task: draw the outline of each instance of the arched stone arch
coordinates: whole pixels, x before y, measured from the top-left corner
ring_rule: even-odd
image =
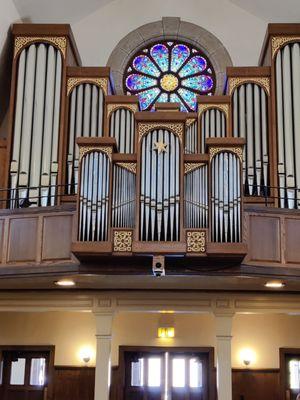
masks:
[[[216,95],[220,95],[224,93],[226,66],[232,66],[232,61],[228,52],[219,39],[207,30],[193,23],[183,21],[179,18],[175,17],[163,17],[162,20],[146,24],[134,30],[124,37],[117,45],[112,52],[108,60],[107,65],[111,68],[117,94],[123,94],[123,77],[125,68],[133,55],[139,50],[154,41],[165,40],[182,40],[193,45],[201,50],[210,60],[214,68],[216,76]]]

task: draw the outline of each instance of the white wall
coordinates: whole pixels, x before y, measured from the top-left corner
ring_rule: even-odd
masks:
[[[96,331],[95,319],[92,313],[54,312],[30,313],[4,313],[0,312],[0,345],[56,345],[55,365],[83,365],[79,355],[82,348],[88,347],[95,351],[96,343],[95,335]],[[195,347],[215,347],[215,318],[210,314],[175,314],[174,319],[176,337],[172,339],[165,340],[156,338],[160,315],[152,313],[128,313],[122,312],[115,316],[113,327],[112,352],[112,365],[118,365],[119,346],[123,345],[132,346],[162,346]],[[266,368],[279,368],[279,347],[300,348],[300,316],[278,315],[268,315],[236,315],[233,321],[232,338],[232,367],[237,368],[244,368],[240,354],[242,349],[249,349],[254,352],[255,360],[250,367],[255,369]],[[90,363],[94,364],[94,357]]]
[[[235,66],[257,65],[259,55],[267,25],[265,21],[245,11],[227,0],[183,0],[115,0],[102,7],[92,14],[72,26],[84,65],[105,65],[112,50],[123,37],[133,30],[144,24],[159,20],[164,16],[179,17],[183,20],[203,27],[218,37],[229,52]]]

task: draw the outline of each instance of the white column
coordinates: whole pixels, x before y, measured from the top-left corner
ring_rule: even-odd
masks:
[[[96,334],[97,344],[95,380],[95,393],[94,400],[109,400],[110,379],[111,359],[111,345],[112,331],[113,313],[95,313],[96,323]]]
[[[232,376],[231,353],[231,343],[232,335],[231,337],[232,327],[232,319],[233,315],[215,315],[216,327],[216,340],[217,370],[217,382],[218,400],[232,400]]]

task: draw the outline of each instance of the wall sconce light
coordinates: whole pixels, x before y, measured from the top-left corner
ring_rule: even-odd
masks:
[[[246,367],[248,367],[254,362],[256,357],[255,352],[251,349],[248,348],[241,350],[240,355],[241,360]]]
[[[158,330],[158,337],[161,338],[174,338],[175,336],[175,328],[173,327],[159,327]]]
[[[82,347],[79,352],[79,356],[82,362],[87,366],[88,364],[91,360],[93,356],[93,349],[90,347],[89,347],[85,346],[87,347]]]

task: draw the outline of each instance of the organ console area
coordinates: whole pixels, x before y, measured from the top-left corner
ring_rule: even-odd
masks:
[[[51,208],[73,205],[75,217],[72,236],[72,251],[79,259],[97,255],[131,256],[135,255],[188,256],[201,260],[210,257],[232,257],[241,261],[247,253],[249,236],[245,229],[246,213],[250,209],[268,209],[290,213],[296,216],[300,206],[300,45],[300,25],[270,25],[265,40],[259,65],[254,67],[228,67],[224,95],[198,96],[196,113],[181,112],[178,103],[157,103],[154,111],[140,111],[138,97],[116,94],[110,69],[106,67],[83,67],[69,25],[49,25],[19,24],[13,26],[13,58],[10,109],[10,124],[6,147],[0,147],[1,162],[7,166],[1,176],[1,207],[13,213],[20,209],[35,208],[44,214]]]

